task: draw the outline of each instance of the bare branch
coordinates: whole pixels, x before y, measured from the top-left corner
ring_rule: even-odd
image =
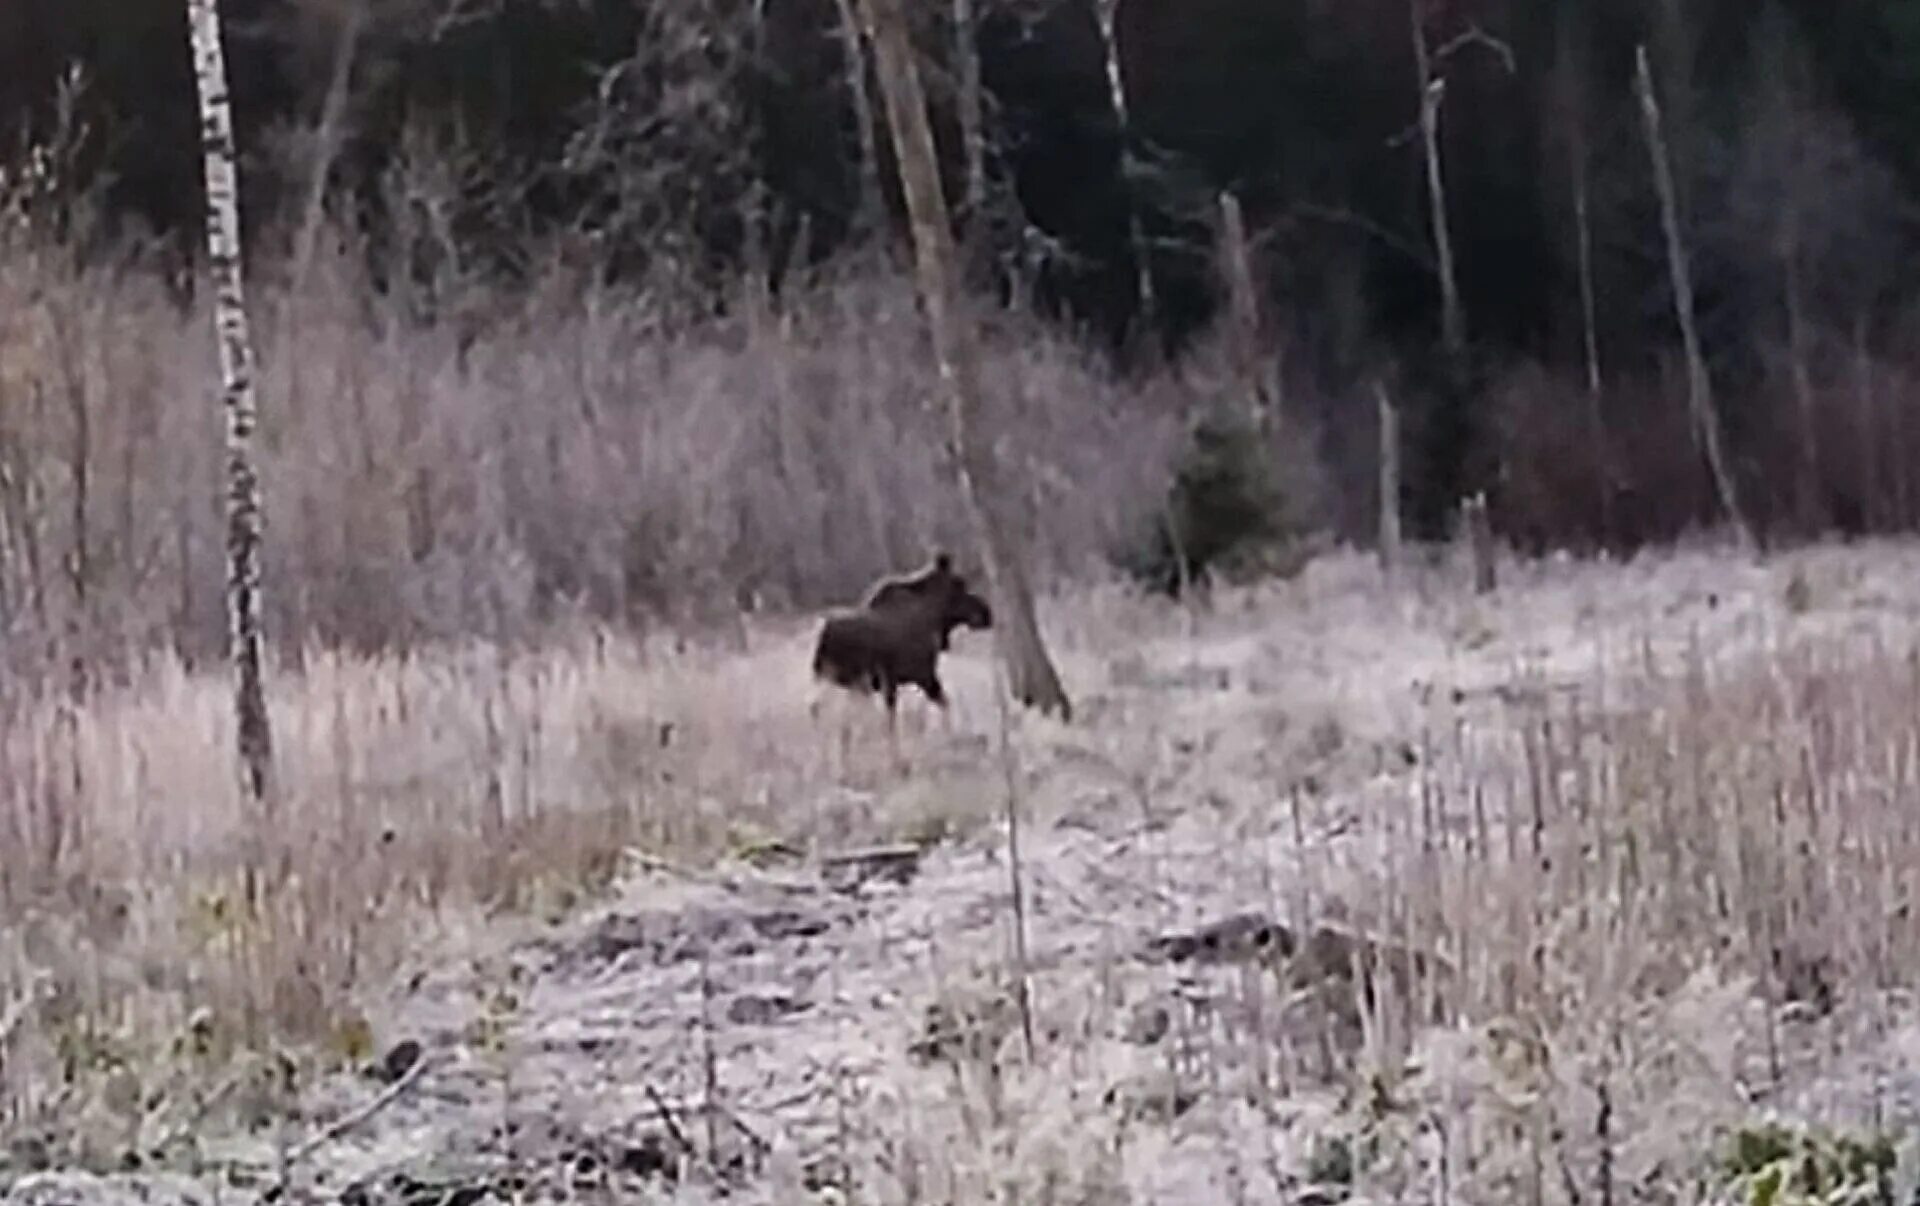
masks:
[[[1468,29],[1441,46],[1433,55],[1434,63],[1444,62],[1455,53],[1471,46],[1481,46],[1491,51],[1502,60],[1509,74],[1517,74],[1517,58],[1508,43],[1487,33],[1477,25],[1470,25]]]
[[[287,1156],[286,1164],[290,1167],[310,1156],[327,1144],[342,1137],[397,1101],[413,1088],[438,1061],[430,1057],[423,1057],[383,1091],[360,1108],[343,1116],[294,1148]]]

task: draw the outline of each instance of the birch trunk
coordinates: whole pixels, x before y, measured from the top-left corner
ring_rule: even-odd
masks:
[[[214,289],[214,315],[222,378],[221,397],[226,420],[226,496],[228,579],[226,591],[231,659],[233,663],[239,762],[243,789],[255,802],[267,802],[271,786],[272,742],[262,683],[262,625],[260,600],[262,515],[253,446],[257,420],[253,351],[244,300],[235,139],[222,42],[219,0],[187,0],[198,96],[204,159],[209,260]]]
[[[1696,327],[1693,292],[1688,260],[1680,226],[1676,191],[1661,125],[1661,113],[1644,44],[1637,49],[1636,86],[1661,209],[1677,321],[1681,331],[1687,370],[1689,408],[1695,432],[1704,443],[1704,452],[1721,507],[1744,549],[1753,550],[1756,541],[1739,502],[1736,485],[1726,458],[1722,430]]]
[[[1445,81],[1435,76],[1426,37],[1421,0],[1410,0],[1411,30],[1420,90],[1419,126],[1422,142],[1430,215],[1442,301],[1442,338],[1447,355],[1457,370],[1465,351],[1465,323],[1459,294],[1450,231],[1439,140],[1439,116]]]
[[[956,307],[955,251],[921,82],[900,0],[862,0],[912,228],[918,283],[938,367],[939,386],[948,414],[960,482],[976,524],[996,613],[994,630],[1013,694],[1023,704],[1070,719],[1072,707],[1040,635],[1022,553],[1014,543],[1019,521],[1008,512],[1016,497],[995,450],[980,427],[980,393],[973,333]]]
[[[1133,180],[1127,161],[1131,121],[1119,56],[1116,27],[1118,0],[1096,0],[1110,103],[1121,135],[1123,188],[1128,217],[1130,248],[1136,267],[1136,291],[1143,329],[1150,329],[1154,323],[1157,306],[1156,293],[1144,230],[1135,201]]]

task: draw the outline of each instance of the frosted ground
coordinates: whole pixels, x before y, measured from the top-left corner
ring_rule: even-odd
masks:
[[[307,822],[363,856],[314,875],[362,884],[360,861],[405,861],[355,923],[363,974],[313,1008],[355,1018],[353,1040],[288,1049],[286,1084],[268,1094],[246,1079],[193,1092],[194,1106],[88,1104],[97,1142],[34,1141],[70,1154],[69,1171],[16,1184],[27,1201],[99,1200],[131,1190],[210,1201],[285,1181],[301,1200],[480,1200],[1007,1202],[1527,1201],[1689,1200],[1730,1133],[1771,1118],[1900,1131],[1920,1109],[1909,905],[1920,883],[1920,545],[1880,543],[1792,552],[1756,564],[1703,548],[1611,564],[1505,563],[1500,592],[1476,599],[1450,561],[1386,589],[1369,558],[1330,554],[1293,581],[1225,591],[1192,610],[1105,586],[1046,601],[1042,621],[1078,707],[1073,725],[999,710],[988,641],[962,632],[942,670],[955,704],[946,718],[908,697],[895,767],[877,709],[807,681],[811,620],[761,625],[710,644],[601,642],[496,667],[483,655],[381,667],[319,659],[280,693],[290,777],[338,780]],[[177,819],[207,768],[146,759],[138,815],[113,817],[104,787],[95,841],[132,884],[164,870],[158,851],[231,842],[216,807]],[[223,684],[178,678],[98,720],[92,739],[110,754],[161,711],[218,735]],[[524,838],[530,858],[605,870],[578,892],[528,873],[509,906],[462,904],[463,869]],[[210,1007],[156,991],[131,1028],[204,1037]],[[153,904],[112,948],[136,963],[180,931],[179,906]],[[574,797],[623,820],[532,824]],[[1008,799],[1017,808],[1021,909],[1010,896]],[[137,1149],[151,1153],[138,1173],[82,1174]],[[481,679],[501,684],[483,719],[461,695]]]

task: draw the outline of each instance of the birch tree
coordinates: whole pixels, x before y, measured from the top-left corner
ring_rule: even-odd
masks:
[[[1456,370],[1464,360],[1467,340],[1465,317],[1457,280],[1455,252],[1451,236],[1441,150],[1440,119],[1446,88],[1445,66],[1454,55],[1469,46],[1480,46],[1497,54],[1510,75],[1516,72],[1516,61],[1510,46],[1473,26],[1436,49],[1429,49],[1427,26],[1428,14],[1424,0],[1410,0],[1409,9],[1414,57],[1420,92],[1420,107],[1417,123],[1421,141],[1430,216],[1442,301],[1442,342]]]
[[[1149,248],[1139,210],[1131,145],[1132,122],[1120,57],[1117,28],[1118,0],[1095,0],[1109,100],[1121,134],[1121,161],[1124,178],[1130,249],[1135,263],[1136,300],[1139,306],[1141,329],[1150,330],[1156,320],[1157,302]]]
[[[980,426],[980,391],[974,335],[958,308],[954,242],[940,180],[926,102],[900,0],[861,0],[896,153],[895,158],[911,225],[919,289],[927,319],[961,485],[978,532],[996,612],[995,631],[1014,697],[1026,705],[1070,719],[1072,706],[1041,638],[1023,557],[1014,540],[1019,525],[1008,509],[1018,495],[1006,478],[997,453]]]
[[[1635,85],[1661,213],[1676,320],[1681,332],[1686,363],[1689,408],[1694,432],[1701,442],[1719,504],[1744,550],[1755,549],[1755,538],[1739,499],[1736,482],[1724,446],[1723,431],[1697,330],[1690,264],[1680,224],[1679,203],[1662,124],[1662,115],[1645,46],[1637,47]]]
[[[206,191],[206,226],[221,377],[221,401],[226,421],[225,463],[228,577],[226,592],[231,660],[235,676],[238,753],[243,788],[254,801],[267,801],[271,785],[272,742],[262,683],[262,624],[260,600],[262,516],[253,444],[257,421],[253,351],[244,300],[235,139],[222,40],[219,0],[188,0],[187,6],[198,96]]]

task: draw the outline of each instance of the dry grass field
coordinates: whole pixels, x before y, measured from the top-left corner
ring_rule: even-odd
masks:
[[[516,656],[478,647],[382,661],[316,653],[273,678],[285,794],[264,826],[243,817],[228,758],[228,683],[158,662],[79,713],[53,704],[7,717],[0,783],[0,867],[9,922],[0,936],[0,1168],[21,1200],[200,1199],[282,1185],[302,1200],[500,1200],[952,1202],[1594,1202],[1744,1200],[1807,1176],[1775,1124],[1834,1128],[1827,1158],[1848,1191],[1907,1192],[1915,1157],[1897,1142],[1920,1112],[1920,1030],[1911,991],[1920,875],[1920,545],[1881,543],[1794,551],[1756,565],[1704,547],[1617,564],[1508,563],[1497,595],[1473,597],[1463,566],[1436,563],[1389,591],[1367,557],[1335,552],[1289,582],[1223,591],[1195,610],[1096,585],[1044,600],[1043,621],[1078,707],[1072,726],[1002,710],[987,640],[963,632],[944,670],[955,706],[944,718],[910,694],[895,766],[878,707],[809,682],[810,618],[643,645],[602,632]],[[248,899],[239,870],[249,849],[277,871]]]

